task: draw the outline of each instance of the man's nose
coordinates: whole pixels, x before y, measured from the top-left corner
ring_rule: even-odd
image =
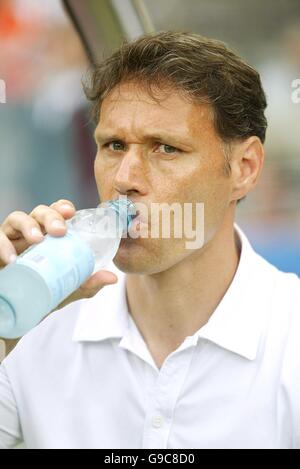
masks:
[[[122,158],[114,179],[114,188],[121,194],[126,194],[132,192],[136,192],[144,196],[147,192],[146,187],[147,186],[146,179],[145,163],[142,156],[138,150],[131,149],[127,151],[125,155]]]

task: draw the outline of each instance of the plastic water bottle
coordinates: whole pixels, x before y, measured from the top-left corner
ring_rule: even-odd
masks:
[[[97,208],[77,211],[74,217],[66,222],[68,228],[66,234],[62,237],[45,236],[43,241],[30,247],[13,262],[0,271],[0,338],[19,338],[34,327],[72,293],[78,289],[92,274],[106,266],[116,255],[123,234],[128,232],[130,224],[136,213],[134,204],[126,197],[121,198],[100,204]]]

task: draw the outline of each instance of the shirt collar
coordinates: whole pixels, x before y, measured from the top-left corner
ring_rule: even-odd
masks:
[[[200,337],[216,344],[221,347],[238,354],[253,361],[256,357],[260,339],[262,333],[265,314],[269,307],[271,292],[268,285],[271,276],[262,274],[271,266],[253,250],[246,236],[240,228],[235,224],[235,231],[241,244],[241,253],[238,267],[234,277],[227,291],[207,323],[190,338],[195,345]],[[112,338],[122,338],[130,331],[130,325],[126,294],[126,274],[119,270],[112,262],[106,269],[113,271],[119,277],[116,284],[107,286],[91,299],[81,301],[78,318],[73,336],[73,341],[100,341]]]
[[[196,334],[198,338],[203,338],[215,343],[224,348],[240,355],[250,360],[254,360],[256,358],[260,340],[264,328],[264,324],[267,317],[266,313],[270,309],[272,276],[270,274],[273,267],[259,255],[255,252],[246,236],[240,228],[235,224],[235,230],[241,242],[241,252],[239,264],[234,277],[227,291],[207,323]]]

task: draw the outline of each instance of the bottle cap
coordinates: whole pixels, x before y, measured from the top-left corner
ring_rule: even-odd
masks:
[[[15,323],[15,313],[13,309],[9,304],[7,301],[0,297],[0,337],[5,337],[5,334],[10,332],[10,330],[14,327]]]
[[[127,197],[123,197],[118,199],[109,201],[108,203],[118,214],[123,223],[126,227],[126,231],[128,230],[132,221],[136,216],[137,215],[135,206],[133,202],[129,199]]]

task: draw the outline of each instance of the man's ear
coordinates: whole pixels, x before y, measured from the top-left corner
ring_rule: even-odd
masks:
[[[263,167],[264,159],[264,148],[259,137],[253,136],[236,145],[234,148],[231,160],[232,197],[231,198],[232,201],[240,199],[248,194],[256,185]]]

